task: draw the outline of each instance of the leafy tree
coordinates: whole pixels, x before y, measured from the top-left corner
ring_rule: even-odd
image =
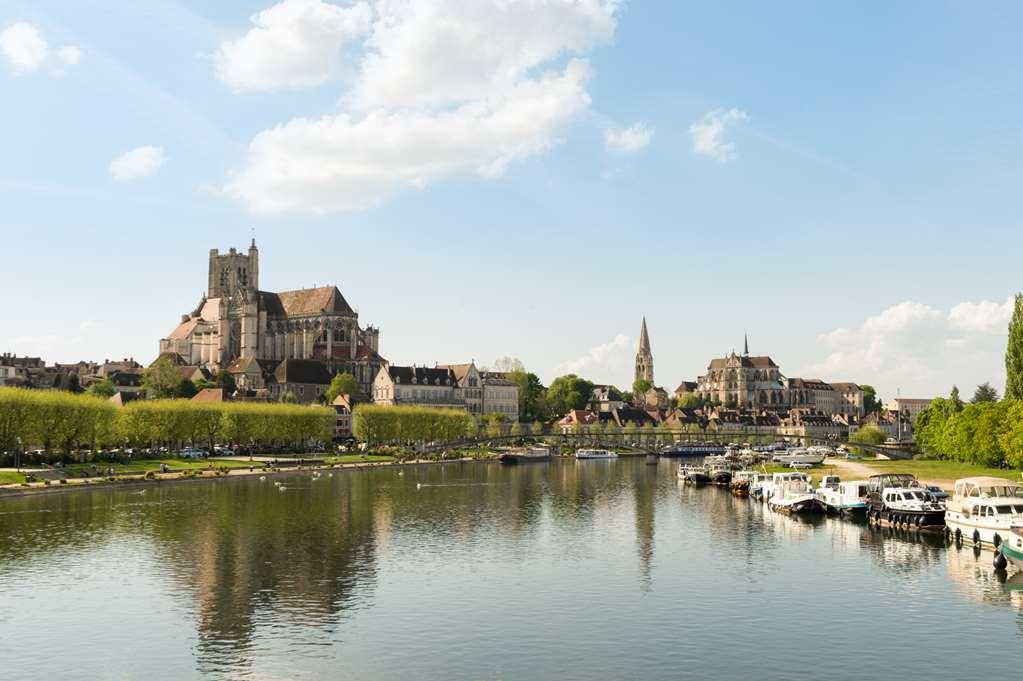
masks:
[[[145,369],[141,381],[141,386],[150,398],[166,398],[172,395],[180,379],[180,372],[177,366],[169,358],[165,357],[158,360]]]
[[[197,392],[209,388],[217,388],[218,384],[214,381],[211,381],[204,378],[200,378],[194,381],[194,385]]]
[[[222,370],[216,374],[215,380],[218,388],[222,388],[227,394],[233,394],[236,390],[236,383],[233,375],[224,370]]]
[[[506,374],[507,379],[514,383],[518,388],[519,420],[530,420],[544,416],[544,397],[545,389],[537,375],[523,371],[511,371]]]
[[[280,403],[293,404],[297,403],[297,398],[292,391],[288,390],[280,396]]]
[[[509,373],[507,372],[525,373],[526,371],[525,367],[522,361],[517,358],[505,356],[495,360],[494,367],[494,371]]]
[[[330,405],[340,395],[344,394],[351,395],[357,395],[361,393],[361,388],[355,377],[351,374],[346,372],[336,374],[333,378],[325,394],[325,401]]]
[[[962,410],[963,406],[963,403],[960,396],[960,392],[957,386],[953,385],[950,395],[949,400],[952,406],[952,409],[957,412]]]
[[[110,379],[104,378],[91,384],[87,391],[89,394],[97,397],[109,398],[116,394],[116,388]]]
[[[678,408],[683,409],[698,409],[705,405],[705,400],[704,400],[694,393],[687,393],[678,398],[677,403]]]
[[[869,414],[882,411],[882,406],[881,401],[878,397],[875,388],[869,385],[864,384],[859,386],[860,390],[864,393],[863,397],[864,411],[865,414]]]
[[[530,434],[535,436],[542,434],[543,430],[543,424],[539,420],[533,422],[530,426]]]
[[[512,436],[516,437],[520,437],[524,434],[524,430],[523,426],[521,422],[515,421],[511,426],[509,433]]]
[[[1023,294],[1016,294],[1014,311],[1008,327],[1008,340],[1005,358],[1006,378],[1005,399],[1010,400],[1023,400]]]
[[[186,377],[182,377],[179,381],[173,392],[173,396],[179,398],[189,399],[197,394],[198,391],[195,384]]]
[[[999,400],[998,392],[988,381],[978,386],[971,401],[974,404],[996,402]]]
[[[584,409],[592,398],[593,383],[581,378],[574,374],[569,374],[557,378],[553,381],[547,391],[547,401],[549,410],[556,416],[562,415],[573,409]]]
[[[632,388],[633,394],[637,399],[646,393],[652,387],[652,383],[648,380],[641,378],[634,380]]]

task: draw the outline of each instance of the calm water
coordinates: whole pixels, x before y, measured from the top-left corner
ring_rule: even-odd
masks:
[[[327,474],[315,481],[308,474],[285,477],[286,492],[255,478],[186,483],[144,490],[91,491],[0,501],[0,679],[397,679],[609,679],[728,678],[787,679],[1019,679],[1023,665],[1023,575],[998,580],[989,557],[837,520],[799,522],[713,488],[689,489],[677,485],[670,463],[618,460],[526,465],[461,464]]]

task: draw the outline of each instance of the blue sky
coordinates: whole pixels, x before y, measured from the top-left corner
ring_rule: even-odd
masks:
[[[253,231],[261,250],[261,288],[274,291],[336,282],[364,321],[381,327],[381,354],[397,364],[519,357],[546,380],[571,369],[597,380],[629,385],[640,319],[648,316],[658,382],[671,389],[750,336],[751,351],[771,355],[786,374],[875,383],[884,395],[931,395],[989,380],[1001,388],[1007,300],[1020,289],[1021,63],[1018,3],[912,3],[710,3],[535,0],[528,11],[451,0],[364,2],[25,2],[0,0],[0,233],[2,240],[0,347],[57,361],[156,356],[157,342],[204,293],[208,249],[246,246]]]

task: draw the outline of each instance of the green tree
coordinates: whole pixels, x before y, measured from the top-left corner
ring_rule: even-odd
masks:
[[[181,377],[173,392],[173,396],[177,398],[189,399],[197,394],[198,391],[195,384],[186,377]]]
[[[882,407],[881,401],[878,397],[875,388],[869,385],[864,384],[859,386],[860,390],[864,393],[863,396],[864,414],[869,414],[881,411]]]
[[[545,389],[537,375],[523,371],[511,371],[506,374],[506,378],[515,384],[518,390],[519,420],[530,420],[544,416],[544,395]]]
[[[705,404],[704,400],[694,393],[687,393],[678,398],[677,403],[678,408],[683,409],[691,409],[693,410],[701,408]]]
[[[80,384],[80,380],[77,373],[68,373],[63,376],[60,383],[61,390],[62,389],[72,393],[80,393],[84,391]]]
[[[651,381],[641,378],[637,378],[632,385],[632,392],[636,399],[638,399],[648,391],[652,386]]]
[[[204,378],[200,378],[194,381],[194,385],[197,392],[209,388],[217,388],[218,386],[216,382]]]
[[[116,388],[110,379],[106,378],[93,382],[89,387],[87,391],[89,394],[98,397],[109,398],[116,394]]]
[[[215,380],[218,388],[222,388],[227,394],[233,394],[236,390],[236,383],[234,377],[225,370],[222,370],[216,374]]]
[[[1005,357],[1006,377],[1005,399],[1010,400],[1023,400],[1023,294],[1016,294],[1014,311],[1008,327],[1008,339]]]
[[[996,402],[999,400],[999,396],[998,392],[988,381],[978,386],[971,401],[974,404]]]
[[[960,392],[957,386],[953,385],[950,395],[949,400],[952,406],[952,409],[957,412],[962,410],[963,406],[963,403],[960,396]]]
[[[593,383],[581,378],[574,374],[569,374],[557,378],[553,381],[547,391],[547,398],[548,408],[553,416],[561,416],[573,409],[584,409],[592,398]]]
[[[288,390],[283,393],[280,397],[280,402],[287,404],[293,404],[297,403],[297,398],[292,391]]]
[[[179,381],[181,375],[177,366],[168,357],[159,359],[144,370],[141,382],[142,387],[150,398],[166,398],[172,395]]]
[[[327,404],[331,404],[338,396],[343,394],[350,395],[356,395],[360,394],[361,390],[359,383],[353,375],[346,372],[336,374],[333,378],[325,394],[325,400]]]

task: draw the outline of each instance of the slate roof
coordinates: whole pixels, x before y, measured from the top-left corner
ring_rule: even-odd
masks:
[[[472,363],[462,363],[460,364],[443,364],[437,365],[437,368],[445,369],[449,369],[453,372],[455,379],[460,386],[462,384],[470,372],[473,365]]]
[[[260,300],[263,304],[268,316],[310,316],[327,313],[354,315],[355,313],[336,286],[326,286],[313,288],[279,292],[280,293],[259,292]]]
[[[434,385],[455,385],[455,379],[454,372],[447,368],[439,368],[396,366],[392,365],[387,367],[388,374],[395,383],[410,385],[414,384],[421,385],[425,384]]]
[[[834,390],[845,393],[848,392],[855,392],[861,390],[856,383],[848,382],[840,382],[836,383],[832,383],[830,384]]]
[[[806,379],[800,378],[790,378],[788,381],[788,387],[812,390],[819,390],[828,391],[833,389],[831,385],[817,378]]]
[[[329,386],[332,378],[324,363],[318,360],[304,359],[284,359],[276,368],[274,372],[277,383],[301,383]]]
[[[739,361],[740,366],[748,368],[776,368],[779,366],[768,356],[735,356]],[[713,358],[708,366],[708,369],[721,369],[726,367],[731,357]]]

